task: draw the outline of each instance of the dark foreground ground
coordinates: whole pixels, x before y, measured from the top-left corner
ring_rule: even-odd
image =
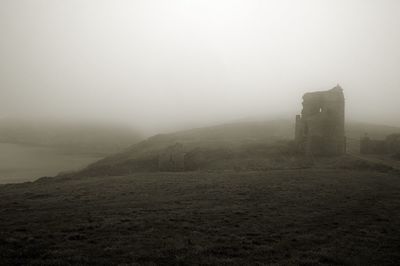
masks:
[[[288,170],[284,171],[254,172],[182,173],[135,174],[131,176],[98,178],[91,178],[84,180],[46,181],[16,185],[0,186],[0,265],[116,265],[199,265],[400,265],[400,179],[399,175],[370,172],[323,170]]]

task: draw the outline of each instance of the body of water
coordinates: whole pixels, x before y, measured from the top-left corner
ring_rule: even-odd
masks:
[[[0,184],[11,183],[18,183],[28,181],[32,181],[44,176],[55,176],[60,172],[78,170],[83,168],[89,164],[103,158],[97,155],[66,153],[54,148],[32,146],[20,144],[0,143]]]

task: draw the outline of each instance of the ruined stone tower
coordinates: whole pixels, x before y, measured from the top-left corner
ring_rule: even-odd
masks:
[[[326,155],[328,156],[345,154],[346,149],[345,126],[345,102],[343,90],[338,84],[335,88],[327,91],[314,92],[304,94],[303,99],[303,109],[301,115],[296,115],[295,137],[295,141],[299,151],[307,155]]]

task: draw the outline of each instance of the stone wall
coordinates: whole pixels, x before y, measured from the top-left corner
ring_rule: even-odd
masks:
[[[182,144],[177,143],[177,144],[168,147],[159,154],[158,165],[159,170],[162,171],[184,171],[185,169],[185,162],[184,164],[185,153]]]
[[[367,135],[362,138],[361,137],[360,146],[360,153],[363,154],[393,154],[400,153],[400,134],[394,134],[387,136],[386,140],[376,140],[370,139]]]
[[[301,115],[296,115],[295,141],[299,151],[307,155],[339,155],[345,153],[346,149],[345,128],[345,102],[343,90],[339,85],[331,90],[318,92],[306,93],[303,97],[303,109]]]

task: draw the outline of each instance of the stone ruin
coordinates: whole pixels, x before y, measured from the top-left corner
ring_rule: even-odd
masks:
[[[345,101],[342,87],[338,86],[330,90],[303,94],[303,109],[301,115],[296,115],[295,137],[295,141],[298,151],[306,155],[329,156],[345,154],[346,150],[345,123]],[[179,142],[160,151],[158,158],[158,170],[175,172],[189,170],[197,170],[204,162],[206,156],[203,151],[199,149],[195,149],[189,152],[185,151],[184,146]]]
[[[173,172],[186,171],[190,171],[197,170],[202,167],[206,160],[206,155],[205,151],[199,148],[195,148],[190,150],[182,144],[181,143],[177,143],[164,149],[158,156],[158,170],[161,171]]]
[[[383,140],[374,140],[367,136],[366,134],[365,136],[361,138],[360,145],[360,153],[363,154],[396,154],[400,153],[400,134],[393,134],[388,136]]]
[[[295,136],[295,142],[299,151],[306,155],[331,156],[344,154],[346,150],[345,123],[345,100],[342,88],[338,85],[332,89],[327,91],[321,91],[303,94],[303,109],[301,115],[296,115]]]
[[[170,146],[165,149],[159,154],[158,161],[158,169],[161,171],[171,171],[176,172],[185,170],[185,154],[183,145],[179,143],[175,143],[177,144]]]

